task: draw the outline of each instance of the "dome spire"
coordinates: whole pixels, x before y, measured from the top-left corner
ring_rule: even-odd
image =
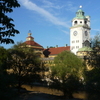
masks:
[[[28,35],[29,36],[31,36],[32,35],[31,30],[29,30]]]
[[[27,36],[26,41],[34,41],[34,38],[30,35],[32,35],[31,30],[29,30],[28,34],[28,38]]]

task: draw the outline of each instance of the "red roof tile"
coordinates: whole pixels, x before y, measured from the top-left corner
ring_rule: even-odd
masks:
[[[34,41],[26,41],[25,43],[26,45],[37,46],[42,47],[42,46]]]
[[[47,56],[50,55],[56,55],[66,50],[70,51],[70,46],[65,46],[67,47],[63,47],[51,48],[45,49],[43,52],[43,54]]]

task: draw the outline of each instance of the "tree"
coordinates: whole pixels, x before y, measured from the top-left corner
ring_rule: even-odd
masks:
[[[100,95],[100,34],[96,34],[98,35],[94,36],[91,42],[92,51],[90,52],[89,53],[89,57],[85,57],[87,58],[85,59],[87,62],[87,63],[92,69],[85,72],[85,89],[88,94],[88,97],[86,97],[90,100],[99,100],[100,98],[99,93]]]
[[[6,49],[2,47],[0,47],[0,74],[5,72],[7,68],[7,67],[6,64],[7,66],[7,61],[8,53]]]
[[[13,87],[14,83],[14,76],[11,74],[10,76],[7,72],[7,60],[9,56],[9,54],[5,48],[1,47],[0,48],[0,100],[3,100],[1,99],[5,100],[10,99],[11,100],[11,99],[14,95]]]
[[[93,70],[87,71],[85,73],[85,79],[84,77],[85,81],[85,90],[88,95],[87,94],[87,99],[90,100],[100,100],[100,68],[96,68],[98,67],[91,69]]]
[[[16,76],[18,90],[20,93],[20,89],[23,84],[27,83],[31,83],[37,81],[39,81],[41,79],[41,75],[40,73],[42,70],[43,69],[41,65],[41,61],[39,57],[35,54],[32,48],[21,47],[20,43],[19,45],[14,45],[14,48],[10,49],[9,52],[11,56],[9,59],[9,64],[7,64],[11,67],[9,68],[13,70],[12,71],[11,73],[15,74]]]
[[[83,75],[83,71],[85,68],[83,65],[83,63],[81,59],[80,59],[75,55],[69,51],[65,51],[57,55],[57,57],[55,57],[54,62],[54,66],[51,67],[51,77],[52,83],[51,81],[51,86],[54,86],[52,87],[62,91],[65,94],[63,95],[69,97],[67,98],[72,98],[73,96],[72,97],[73,92],[79,91],[78,90],[80,85],[81,85],[79,81],[83,77],[82,73]]]
[[[98,34],[94,36],[91,40],[91,46],[92,48],[99,47],[100,47],[100,34],[98,32]]]
[[[14,20],[6,15],[8,13],[9,13],[13,12],[13,8],[20,7],[20,4],[16,1],[18,0],[0,0],[0,43],[4,43],[9,44],[10,43],[14,43],[14,41],[9,37],[14,36],[16,36],[14,35],[19,33],[19,31],[14,28],[15,25],[10,21],[14,21]]]
[[[100,67],[100,34],[98,34],[95,36],[94,37],[91,41],[91,45],[92,51],[87,54],[91,55],[87,58],[86,56],[85,59],[87,62],[87,64],[93,68],[96,67]]]

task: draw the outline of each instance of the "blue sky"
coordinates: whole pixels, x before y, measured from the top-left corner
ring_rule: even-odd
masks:
[[[70,34],[71,20],[76,16],[76,12],[79,8],[80,5],[82,5],[82,9],[85,13],[85,15],[89,15],[91,18],[91,37],[95,36],[99,31],[100,33],[100,0],[18,0],[21,6],[20,8],[14,8],[14,12],[13,12],[7,15],[10,15],[8,16],[14,19],[15,28],[19,30],[20,32],[21,33],[15,36],[10,38],[14,39],[15,43],[22,41],[26,41],[26,38],[28,35],[29,30],[31,30],[33,36],[35,41],[41,45],[45,48],[48,46],[54,46],[58,45],[59,47],[61,46],[65,46],[65,44],[71,45],[70,44]],[[14,45],[11,44],[6,44],[8,45],[2,44],[5,48],[9,48]]]

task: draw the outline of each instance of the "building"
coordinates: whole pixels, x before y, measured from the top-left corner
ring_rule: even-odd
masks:
[[[34,51],[40,55],[44,63],[45,61],[45,63],[52,62],[54,60],[54,56],[55,57],[60,53],[66,50],[73,52],[74,54],[81,57],[82,58],[81,56],[83,56],[83,53],[81,53],[85,51],[81,51],[84,49],[81,50],[81,48],[90,48],[90,29],[91,31],[90,24],[90,16],[85,16],[85,14],[83,10],[82,9],[81,7],[76,13],[76,15],[72,20],[72,26],[70,28],[70,46],[66,46],[60,47],[56,46],[56,47],[44,49],[43,46],[42,46],[36,42],[35,42],[33,37],[30,35],[33,35],[29,32],[25,42],[24,42],[26,45],[26,47],[30,47],[34,49]]]
[[[43,56],[42,60],[45,64],[49,64],[53,62],[54,58],[60,53],[67,50],[68,51],[70,51],[70,46],[60,47],[56,46],[58,47],[48,48],[43,50],[43,52],[44,58]]]
[[[66,50],[70,51],[70,46],[67,46],[63,47],[57,47],[44,49],[43,54],[46,56],[44,57],[54,58],[56,56],[60,53]]]
[[[44,63],[48,65],[53,62],[54,58],[60,53],[66,50],[73,52],[74,54],[83,59],[87,56],[90,56],[88,52],[92,52],[92,50],[90,46],[91,46],[90,39],[90,29],[91,31],[90,24],[90,16],[85,16],[85,15],[84,11],[80,8],[76,13],[76,15],[72,20],[72,26],[70,28],[70,46],[62,47],[48,48],[43,51],[44,56],[43,61]],[[87,68],[91,67],[90,66],[89,67],[87,63]]]
[[[72,26],[70,28],[70,49],[76,56],[77,51],[81,48],[85,46],[91,47],[90,46],[90,28],[91,30],[90,25],[90,16],[85,16],[85,15],[84,11],[80,8],[76,13],[76,15],[72,20]]]
[[[44,49],[43,46],[42,46],[36,42],[34,41],[34,37],[30,36],[33,34],[29,32],[28,35],[28,37],[27,37],[25,42],[24,43],[26,47],[29,47],[33,49],[35,53],[36,53],[40,56],[41,56]]]

